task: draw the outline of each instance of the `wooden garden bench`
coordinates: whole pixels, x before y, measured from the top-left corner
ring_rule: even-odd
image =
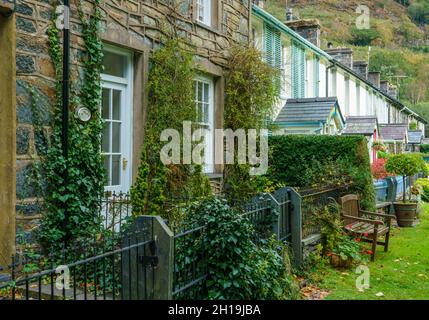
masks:
[[[361,237],[362,241],[368,242],[372,243],[372,250],[371,261],[374,261],[375,257],[376,246],[380,245],[384,246],[384,251],[387,252],[388,248],[391,225],[391,219],[395,218],[395,216],[389,214],[375,213],[363,210],[360,209],[359,199],[357,195],[351,194],[340,198],[341,213],[344,223],[345,230],[352,235]],[[377,241],[380,236],[385,236],[384,241]]]

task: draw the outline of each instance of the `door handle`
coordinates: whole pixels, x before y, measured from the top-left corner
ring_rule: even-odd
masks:
[[[123,170],[126,170],[128,164],[128,160],[124,157],[122,159],[122,166]]]

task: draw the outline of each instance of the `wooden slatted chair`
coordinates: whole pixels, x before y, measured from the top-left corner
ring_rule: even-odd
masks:
[[[360,236],[363,241],[372,243],[372,252],[371,261],[374,261],[376,248],[377,244],[384,246],[384,251],[387,252],[388,248],[391,225],[391,220],[396,216],[387,214],[368,212],[370,211],[361,210],[358,196],[353,194],[340,197],[341,213],[344,223],[344,227],[347,232],[355,236]],[[384,242],[378,240],[378,238],[384,235],[385,237]]]

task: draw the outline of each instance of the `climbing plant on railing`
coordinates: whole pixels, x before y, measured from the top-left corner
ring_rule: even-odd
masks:
[[[175,129],[183,138],[183,121],[193,121],[192,127],[196,128],[197,111],[194,100],[194,78],[196,74],[192,61],[192,54],[184,49],[181,40],[173,37],[168,37],[163,43],[162,47],[155,51],[152,56],[148,84],[148,100],[147,123],[145,130],[145,138],[141,153],[141,162],[136,180],[131,190],[131,198],[133,214],[138,215],[145,214],[166,216],[169,203],[178,199],[202,196],[210,193],[210,188],[208,180],[202,173],[201,165],[171,163],[167,165],[160,160],[160,151],[167,142],[160,141],[161,133],[166,129]],[[184,154],[181,143],[180,158]]]
[[[69,119],[69,155],[67,160],[63,157],[61,139],[62,117],[62,56],[58,30],[55,24],[56,14],[47,31],[50,55],[55,68],[56,80],[53,120],[53,129],[50,146],[42,162],[42,169],[45,175],[47,187],[45,197],[46,212],[43,216],[39,236],[41,244],[48,250],[58,250],[66,239],[72,243],[74,239],[80,238],[91,237],[96,233],[99,223],[96,219],[103,191],[104,173],[102,158],[100,153],[101,135],[103,122],[101,118],[99,109],[101,96],[100,77],[102,66],[102,45],[99,26],[101,18],[100,0],[94,0],[92,13],[88,16],[82,11],[82,3],[78,1],[78,8],[79,16],[82,27],[82,36],[86,55],[82,60],[84,77],[82,83],[71,90],[71,109],[79,105],[83,105],[91,111],[91,120],[82,125],[73,115]],[[67,224],[65,225],[65,210],[67,210]],[[67,181],[64,180],[65,172],[67,172]]]

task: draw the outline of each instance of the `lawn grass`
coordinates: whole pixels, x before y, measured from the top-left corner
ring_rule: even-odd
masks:
[[[341,300],[345,299],[350,300],[398,300],[419,299],[429,300],[429,204],[423,204],[423,212],[420,217],[421,221],[419,225],[413,228],[395,228],[391,237],[389,248],[389,252],[385,253],[380,245],[377,249],[375,262],[369,262],[366,264],[369,268],[370,272],[370,288],[363,292],[359,292],[355,285],[356,279],[360,275],[355,273],[355,267],[347,270],[336,270],[329,266],[320,267],[315,275],[319,287],[331,292],[326,298],[328,300]],[[376,294],[382,292],[383,296],[378,297]]]

